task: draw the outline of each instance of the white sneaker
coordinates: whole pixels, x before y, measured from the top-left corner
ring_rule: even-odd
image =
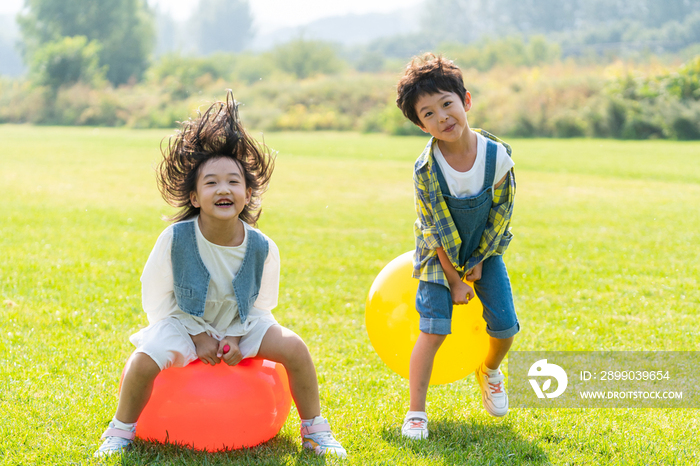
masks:
[[[334,437],[331,431],[328,421],[320,416],[316,416],[313,420],[311,425],[307,426],[301,426],[301,434],[303,447],[314,450],[317,455],[334,455],[343,458],[347,457],[346,451],[338,441]]]
[[[425,414],[412,413],[410,417],[405,418],[401,433],[403,437],[409,438],[415,440],[427,439],[429,435],[428,424],[428,420]]]
[[[508,412],[509,408],[507,395],[505,389],[504,376],[499,367],[498,375],[490,377],[487,373],[483,371],[483,363],[475,372],[476,378],[481,390],[483,405],[487,412],[493,416],[498,417],[505,416]]]
[[[109,427],[103,434],[101,438],[105,439],[99,449],[94,453],[94,457],[99,457],[110,456],[114,454],[120,454],[124,451],[129,448],[132,443],[135,436],[135,426],[129,431],[116,428],[112,422],[110,422]]]

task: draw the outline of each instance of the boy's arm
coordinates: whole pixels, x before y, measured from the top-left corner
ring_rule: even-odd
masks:
[[[467,304],[475,295],[474,290],[466,282],[462,281],[459,274],[448,258],[442,247],[437,248],[437,253],[439,260],[449,284],[452,301],[455,304]]]
[[[425,181],[419,174],[414,172],[415,203],[416,211],[420,225],[420,231],[425,248],[436,251],[437,255],[446,278],[448,282],[453,303],[458,304],[465,304],[474,297],[474,292],[472,288],[461,280],[458,272],[450,261],[441,245],[438,231],[436,226],[435,226],[430,205],[429,194]]]
[[[421,237],[425,248],[431,250],[437,250],[441,245],[437,228],[434,223],[430,201],[430,198],[426,181],[421,174],[414,172],[414,200],[416,212],[419,221]]]

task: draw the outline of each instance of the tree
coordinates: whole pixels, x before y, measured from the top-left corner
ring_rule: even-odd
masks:
[[[96,41],[100,47],[99,57],[100,65],[106,67],[106,77],[115,85],[126,83],[131,79],[140,79],[147,67],[150,53],[153,47],[154,35],[152,16],[144,0],[25,0],[26,12],[18,17],[23,40],[23,47],[26,62],[32,62],[32,56],[46,43],[59,41],[66,37],[85,36],[90,43]]]
[[[199,6],[194,15],[193,19],[199,53],[206,55],[217,52],[239,52],[248,44],[253,35],[253,19],[248,0],[200,0]]]
[[[494,23],[494,17],[489,14],[490,5],[496,3],[486,0],[427,0],[424,7],[425,11],[422,21],[422,33],[436,42],[447,42],[468,43],[476,40],[486,33],[492,32],[491,27]]]
[[[48,86],[55,90],[62,86],[72,84],[79,81],[90,84],[98,84],[104,81],[104,70],[98,66],[100,47],[96,41],[88,42],[86,37],[82,36],[66,37],[57,41],[46,43],[33,54],[30,70],[34,80],[40,84]]]

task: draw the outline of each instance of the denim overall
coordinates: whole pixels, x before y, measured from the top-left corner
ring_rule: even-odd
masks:
[[[493,187],[495,176],[497,157],[497,143],[487,139],[486,161],[483,186],[485,187],[481,193],[472,197],[459,198],[452,196],[439,164],[434,158],[432,166],[436,173],[442,194],[462,242],[459,252],[459,265],[464,266],[471,255],[478,247],[487,224],[493,200]],[[487,334],[497,338],[507,338],[520,331],[514,308],[510,283],[502,256],[498,255],[490,257],[483,262],[482,271],[482,278],[474,283],[474,289],[484,308],[484,318],[487,323]],[[439,334],[451,334],[452,301],[449,289],[442,285],[421,281],[417,295],[416,307],[421,316],[419,327],[424,333]]]
[[[199,253],[196,238],[195,226],[193,221],[176,223],[173,227],[173,237],[171,251],[171,256],[174,284],[174,291],[178,307],[183,311],[193,316],[202,317],[204,313],[206,300],[210,278],[210,274],[203,262]],[[239,270],[232,282],[241,322],[245,322],[249,312],[259,293],[265,261],[269,250],[269,244],[262,234],[252,229],[247,229],[247,246],[243,261]]]

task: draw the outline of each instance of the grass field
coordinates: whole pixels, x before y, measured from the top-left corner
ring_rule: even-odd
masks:
[[[483,465],[488,464],[649,465],[700,464],[700,422],[697,410],[645,409],[512,410],[505,419],[491,419],[484,411],[472,376],[458,383],[430,388],[428,409],[432,419],[430,441],[412,443],[402,440],[398,431],[408,404],[408,383],[385,367],[371,347],[364,325],[364,303],[371,281],[387,262],[413,247],[412,165],[426,139],[336,133],[268,134],[265,141],[279,152],[276,170],[259,226],[279,245],[283,262],[278,320],[301,335],[310,347],[318,370],[323,410],[351,457],[345,464]],[[120,371],[132,348],[127,337],[147,323],[140,306],[140,271],[158,235],[166,225],[160,217],[171,212],[156,192],[152,166],[159,156],[158,143],[169,132],[110,129],[0,126],[0,421],[0,463],[9,465],[90,464],[101,434],[114,412]],[[700,296],[700,143],[587,140],[512,140],[518,180],[513,242],[506,255],[522,328],[513,348],[520,350],[699,350]],[[250,450],[210,454],[138,441],[135,450],[109,464],[289,464],[336,464],[300,450],[297,414],[294,407],[284,428],[274,440]]]

